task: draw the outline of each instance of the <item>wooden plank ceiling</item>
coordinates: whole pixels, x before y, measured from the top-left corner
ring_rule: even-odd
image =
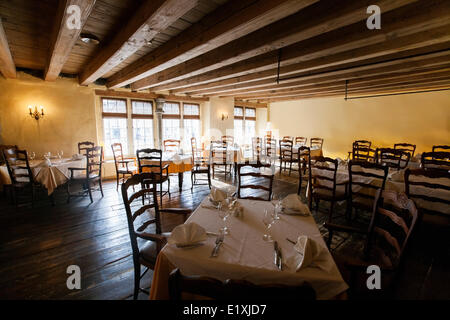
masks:
[[[195,0],[10,0],[0,2],[0,70],[5,78],[15,78],[15,67],[40,70],[46,80],[53,81],[61,73],[77,75],[81,85],[87,85],[101,79],[108,89],[130,86],[132,90],[153,94],[186,95],[194,97],[231,96],[241,103],[260,103],[328,96],[348,96],[445,89],[450,88],[450,0]],[[68,16],[67,7],[77,4],[81,9],[81,30],[68,30],[65,25]],[[369,30],[366,25],[369,5],[378,5],[381,9],[381,29]],[[86,44],[80,40],[80,33],[94,34],[100,41],[100,45]]]

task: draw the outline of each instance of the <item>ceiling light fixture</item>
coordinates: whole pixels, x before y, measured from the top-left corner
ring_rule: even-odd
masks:
[[[85,43],[88,44],[93,44],[97,45],[100,43],[100,39],[94,35],[89,33],[83,33],[81,34],[80,35],[80,40]]]

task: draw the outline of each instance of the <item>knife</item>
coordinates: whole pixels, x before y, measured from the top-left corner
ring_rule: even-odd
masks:
[[[215,244],[216,244],[211,254],[211,257],[217,257],[218,253],[218,251],[220,247],[223,243],[224,239],[224,235],[222,234],[221,234],[216,238]]]
[[[282,254],[281,249],[282,248],[278,247],[278,262],[277,267],[278,265],[279,270],[282,270]]]
[[[274,263],[278,268],[279,262],[279,256],[278,245],[277,241],[274,241]]]

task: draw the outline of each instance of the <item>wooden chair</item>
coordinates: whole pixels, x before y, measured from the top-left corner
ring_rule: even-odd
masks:
[[[264,139],[264,145],[263,154],[266,162],[271,164],[274,163],[277,157],[276,138],[266,137]]]
[[[71,196],[77,196],[70,193],[70,185],[74,183],[81,183],[86,189],[89,195],[91,203],[93,202],[92,192],[91,188],[92,184],[98,182],[100,191],[103,198],[104,197],[102,186],[102,171],[103,147],[99,146],[95,147],[86,149],[86,168],[69,168],[70,172],[70,177],[66,185],[68,198],[67,201],[69,204]],[[85,174],[80,174],[83,170]],[[74,175],[76,171],[79,174]]]
[[[263,153],[262,139],[259,137],[253,137],[252,140],[252,159],[258,161],[260,161]]]
[[[228,145],[225,141],[211,141],[210,148],[210,164],[212,168],[212,174],[213,180],[215,177],[215,171],[216,167],[224,167],[225,180],[229,173],[231,177],[231,170],[234,162],[230,159],[229,160]]]
[[[379,188],[376,193],[369,229],[358,229],[329,223],[325,223],[325,227],[329,230],[329,244],[335,230],[350,233],[359,233],[366,236],[364,249],[360,252],[353,252],[349,255],[344,256],[332,254],[344,279],[350,287],[349,298],[358,298],[379,297],[384,298],[391,297],[397,281],[398,276],[402,271],[405,251],[409,240],[417,222],[418,212],[414,202],[404,194],[393,191],[383,191]],[[369,290],[366,283],[368,278],[367,269],[369,265],[377,265],[381,270],[381,290]]]
[[[232,146],[234,143],[234,137],[232,136],[226,136],[226,135],[221,137],[221,141],[227,145],[228,146]]]
[[[6,161],[3,155],[3,150],[12,149],[19,150],[17,145],[0,145],[0,165],[4,165],[6,162]]]
[[[223,282],[214,278],[202,276],[188,276],[182,275],[179,269],[174,269],[169,276],[169,292],[170,300],[182,300],[182,293],[192,294],[206,298],[211,298],[217,300],[279,300],[283,301],[292,300],[316,300],[316,293],[309,283],[305,282],[298,285],[292,285],[272,284],[256,285],[245,280],[237,280],[229,279]]]
[[[199,181],[204,179],[196,179],[196,175],[201,174],[206,174],[209,188],[211,188],[211,177],[210,172],[211,167],[209,157],[205,157],[202,150],[197,149],[196,137],[191,138],[192,158],[193,167],[191,170],[191,185],[192,183],[191,192],[193,189],[194,185],[206,185],[204,184],[197,184],[197,180]]]
[[[407,167],[411,157],[411,153],[402,149],[382,148],[376,148],[376,163],[385,166],[399,170]]]
[[[298,145],[302,145],[306,146],[307,142],[307,138],[305,137],[296,137],[295,140],[295,144]]]
[[[362,161],[375,162],[374,159],[376,159],[374,152],[374,150],[370,148],[372,144],[370,141],[364,140],[357,140],[353,142],[352,146],[351,159],[354,161]]]
[[[32,207],[34,207],[34,203],[37,189],[41,189],[41,186],[34,180],[34,176],[28,160],[28,153],[24,150],[18,150],[15,145],[10,148],[4,148],[2,151],[3,158],[5,161],[7,169],[11,182],[10,188],[13,201],[17,207],[19,203],[18,198],[18,193],[30,190]],[[52,202],[53,205],[53,199]]]
[[[412,170],[408,168],[405,172],[405,190],[408,197],[415,201],[420,213],[420,220],[422,220],[424,215],[439,216],[449,217],[450,209],[450,199],[448,195],[450,192],[450,173],[444,170],[426,169],[418,169]]]
[[[117,185],[116,189],[118,190],[119,185],[119,181],[125,181],[125,175],[133,175],[137,169],[134,165],[136,159],[132,158],[126,158],[123,156],[122,143],[113,143],[111,146],[113,154],[116,172],[116,179]],[[120,179],[120,175],[123,177]]]
[[[181,141],[180,140],[168,139],[163,141],[164,151],[165,152],[174,152],[178,153],[180,150]]]
[[[320,138],[311,138],[310,141],[310,148],[313,149],[322,149],[323,145],[324,139]]]
[[[294,137],[292,136],[283,136],[283,139],[281,140],[289,140],[293,142],[294,142]]]
[[[349,175],[348,197],[347,208],[348,219],[351,219],[353,209],[371,211],[373,207],[373,202],[375,198],[376,189],[384,190],[388,172],[388,167],[377,164],[364,161],[358,161],[350,160],[348,165]]]
[[[86,141],[82,142],[79,142],[78,145],[78,153],[84,155],[86,155],[86,150],[95,147],[95,143],[93,142]]]
[[[148,172],[153,172],[155,175],[156,182],[160,187],[160,204],[162,208],[162,200],[164,195],[167,194],[171,197],[170,190],[170,181],[169,174],[168,170],[169,164],[163,165],[162,158],[162,151],[159,149],[145,148],[147,149],[141,149],[136,151],[139,173]],[[166,191],[163,191],[163,183],[167,181],[168,186]]]
[[[300,195],[301,193],[302,184],[303,180],[303,177],[306,173],[306,169],[310,170],[311,166],[311,163],[310,148],[306,146],[301,146],[298,151],[298,155],[299,179],[299,183],[298,190],[297,194]],[[309,183],[310,172],[308,175],[308,181]],[[308,197],[308,196],[305,192],[305,196]],[[309,206],[311,209],[311,204]]]
[[[140,280],[145,274],[150,269],[154,270],[157,256],[166,242],[166,238],[171,234],[162,232],[161,227],[161,213],[182,214],[185,221],[187,216],[192,210],[182,208],[172,209],[168,208],[162,209],[158,206],[156,185],[158,180],[153,172],[147,172],[134,175],[121,185],[123,202],[125,207],[126,212],[134,266],[134,289],[133,298],[136,300],[140,291],[147,292],[140,288]],[[134,191],[135,186],[145,186],[135,193]],[[147,268],[141,276],[141,265],[143,265]],[[141,200],[143,205],[138,205],[134,200]],[[128,195],[130,188],[133,188],[133,194]],[[151,199],[145,204],[145,198]],[[140,226],[135,228],[135,224]]]
[[[416,145],[411,144],[407,143],[397,143],[395,144],[394,145],[394,149],[399,150],[405,151],[409,153],[410,154],[410,158],[411,160],[414,156],[414,154],[416,149]]]
[[[422,153],[421,160],[421,166],[423,169],[427,169],[440,170],[446,171],[450,170],[450,152],[440,151],[437,151],[433,152],[426,152]]]
[[[237,194],[239,199],[243,199],[264,200],[270,201],[272,196],[272,189],[273,185],[274,173],[270,164],[264,164],[260,162],[254,163],[245,162],[238,164],[238,190]],[[268,198],[259,197],[251,196],[242,196],[241,193],[242,189],[262,190],[268,193]],[[243,184],[243,177],[252,177],[251,181],[255,184]],[[262,173],[260,172],[265,169],[271,169],[271,174]],[[267,186],[263,184],[269,184]]]
[[[337,181],[338,160],[326,157],[313,157],[313,161],[310,165],[309,179],[310,185],[309,203],[311,208],[312,201],[314,200],[316,205],[316,212],[318,211],[318,207],[320,200],[329,201],[330,203],[329,216],[328,221],[332,220],[335,202],[347,200],[347,181],[339,183]]]
[[[293,152],[293,142],[292,140],[283,138],[283,139],[279,141],[279,146],[280,154],[279,158],[280,164],[280,175],[281,175],[283,168],[283,162],[285,166],[284,170],[287,170],[287,165],[289,162],[289,175],[291,175],[292,168],[292,164],[298,162],[298,154]]]
[[[432,152],[438,152],[442,151],[446,152],[450,152],[450,145],[434,145],[432,148]]]

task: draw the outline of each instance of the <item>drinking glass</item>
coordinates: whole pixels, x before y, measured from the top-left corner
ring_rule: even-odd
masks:
[[[272,199],[272,201],[271,201],[274,207],[274,218],[275,220],[279,220],[280,218],[278,214],[281,210],[281,196],[278,194],[273,194]]]
[[[272,242],[273,241],[272,237],[269,232],[269,230],[271,227],[274,221],[274,218],[272,213],[271,210],[267,209],[265,209],[264,212],[263,222],[266,227],[266,230],[264,235],[263,236],[263,240],[268,242]]]
[[[225,235],[228,234],[229,234],[229,228],[227,228],[226,223],[227,217],[228,219],[229,213],[228,206],[224,208],[222,201],[221,203],[220,201],[216,207],[218,210],[218,214],[221,219],[222,219],[223,223],[223,227],[220,229],[219,230],[220,233]]]
[[[30,160],[34,160],[35,158],[35,152],[30,152],[29,154],[29,158]]]
[[[62,158],[64,153],[62,150],[58,151],[57,153],[59,160],[60,164],[62,162]]]

